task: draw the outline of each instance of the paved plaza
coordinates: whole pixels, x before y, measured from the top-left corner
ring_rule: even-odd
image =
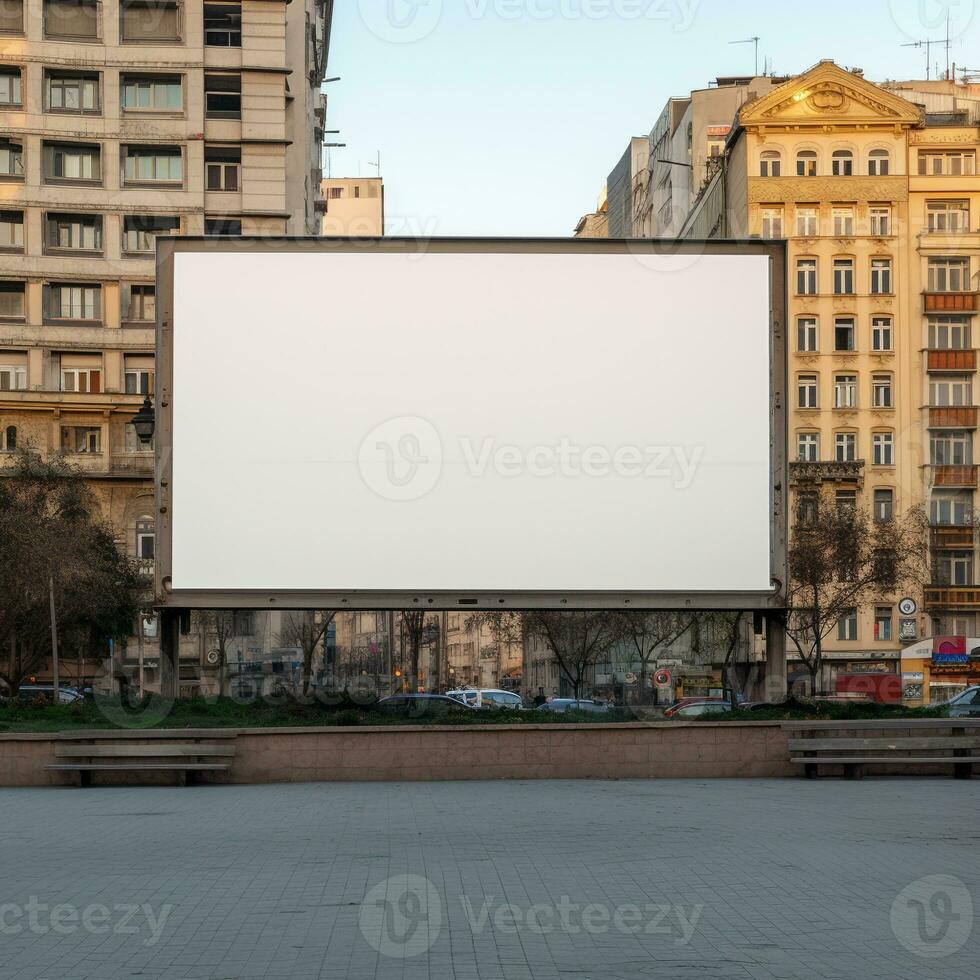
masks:
[[[980,904],[979,784],[943,779],[860,781],[659,781],[265,785],[249,787],[0,790],[0,980],[41,978],[191,980],[199,978],[416,978],[582,980],[617,978],[976,978],[980,961],[980,924],[974,929],[975,905]]]

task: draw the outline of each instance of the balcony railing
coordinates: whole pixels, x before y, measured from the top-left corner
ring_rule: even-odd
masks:
[[[974,313],[980,310],[980,295],[976,292],[926,292],[923,294],[924,300],[924,312],[929,313],[960,312]]]
[[[801,461],[791,462],[790,467],[791,484],[798,485],[832,483],[863,484],[865,462],[861,460],[848,462],[828,461],[815,462]]]
[[[928,355],[928,371],[933,372],[975,372],[977,364],[975,350],[929,350]]]
[[[927,586],[924,591],[924,603],[927,609],[952,609],[960,611],[975,611],[980,610],[980,588],[970,587]]]
[[[944,429],[957,428],[976,429],[978,424],[978,410],[976,406],[964,407],[945,406],[947,407],[930,407],[929,412],[929,427]]]
[[[978,472],[980,468],[976,465],[960,465],[956,466],[933,466],[933,487],[966,488],[976,489],[978,485]]]
[[[975,541],[975,528],[971,525],[964,526],[946,525],[934,525],[931,530],[931,546],[933,550],[960,549],[973,549]]]

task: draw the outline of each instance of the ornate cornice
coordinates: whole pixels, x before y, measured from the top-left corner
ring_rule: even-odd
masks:
[[[827,176],[821,177],[749,177],[749,204],[781,203],[814,203],[853,202],[866,204],[872,202],[899,202],[908,199],[907,177],[901,176],[876,177],[860,176],[842,177]]]

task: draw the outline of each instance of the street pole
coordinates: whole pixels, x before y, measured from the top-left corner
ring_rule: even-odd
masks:
[[[50,608],[52,655],[53,697],[53,703],[59,704],[59,665],[56,608],[53,575],[49,573],[49,586]]]

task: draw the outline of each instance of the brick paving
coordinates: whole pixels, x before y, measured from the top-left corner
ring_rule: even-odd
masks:
[[[291,978],[297,980],[437,977],[453,980],[590,980],[664,978],[975,978],[980,968],[980,859],[977,784],[943,779],[871,779],[859,782],[751,781],[489,782],[0,790],[0,980],[58,980]]]

